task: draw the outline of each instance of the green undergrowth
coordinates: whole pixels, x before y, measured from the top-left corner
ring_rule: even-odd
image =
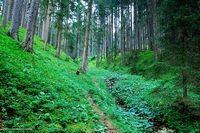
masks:
[[[187,84],[188,92],[188,97],[186,101],[182,97],[183,92],[182,85],[182,77],[181,73],[182,67],[177,64],[179,63],[173,64],[168,60],[160,62],[159,61],[155,62],[154,59],[154,55],[153,51],[146,50],[148,51],[135,52],[131,55],[129,55],[125,58],[123,62],[119,54],[114,63],[108,64],[106,59],[103,59],[100,66],[103,68],[113,72],[112,74],[107,73],[101,76],[102,83],[104,79],[106,81],[113,80],[116,82],[111,91],[110,92],[115,98],[118,103],[126,108],[134,117],[134,118],[138,118],[140,123],[138,125],[142,131],[148,131],[152,129],[146,125],[152,126],[151,120],[154,120],[164,122],[168,128],[175,130],[177,132],[200,132],[198,127],[200,126],[200,113],[199,78],[199,71],[194,70],[190,67],[186,68],[188,76]],[[183,114],[184,110],[184,104],[186,104],[188,108],[187,113]],[[91,61],[90,65],[94,67],[96,62]],[[101,71],[96,75],[98,76]]]
[[[109,117],[121,131],[126,132],[152,132],[152,128],[155,122],[164,123],[168,129],[172,129],[177,132],[199,132],[200,123],[198,119],[198,116],[194,116],[195,113],[199,112],[199,102],[196,101],[200,99],[199,95],[189,91],[188,102],[188,112],[185,114],[182,113],[183,106],[180,105],[182,90],[181,88],[176,88],[173,81],[166,82],[165,80],[148,80],[144,77],[135,75],[123,74],[115,72],[113,73],[106,70],[96,69],[91,69],[89,72],[95,77],[101,89],[95,90],[91,90],[94,100],[98,103],[99,107],[105,112],[107,112]],[[105,83],[110,81],[115,81],[114,87],[113,85],[111,90],[110,88],[109,90]],[[111,94],[115,99],[108,100]],[[116,112],[113,115],[113,110]]]
[[[87,96],[86,92],[90,89],[95,89],[96,87],[93,82],[91,77],[89,75],[85,74],[76,75],[76,71],[80,66],[74,62],[68,56],[66,62],[66,55],[61,52],[61,58],[54,58],[55,50],[52,46],[48,46],[47,51],[43,51],[43,42],[35,35],[34,48],[34,54],[30,53],[24,52],[20,45],[21,42],[25,33],[25,29],[21,29],[19,34],[20,42],[15,41],[6,35],[9,28],[4,29],[0,26],[0,99],[0,127],[1,131],[10,132],[30,132],[63,132],[78,133],[82,132],[89,133],[100,130],[99,129],[102,125],[99,121],[99,117],[93,109],[91,103],[87,100]]]

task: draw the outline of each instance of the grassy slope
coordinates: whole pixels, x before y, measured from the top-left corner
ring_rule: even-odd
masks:
[[[188,100],[185,102],[189,105],[187,114],[182,114],[182,97],[181,76],[181,68],[178,66],[173,66],[172,68],[169,62],[153,62],[153,51],[147,51],[145,52],[139,52],[137,60],[134,56],[132,57],[127,57],[125,62],[126,66],[122,63],[120,57],[117,57],[116,64],[118,65],[114,66],[113,64],[107,65],[106,60],[103,60],[101,67],[108,68],[109,71],[114,71],[115,75],[114,76],[106,74],[108,79],[113,78],[115,79],[116,83],[111,93],[129,109],[133,110],[132,114],[140,115],[144,114],[151,119],[162,116],[162,118],[157,118],[166,122],[169,128],[175,129],[179,132],[199,132],[200,123],[198,119],[200,118],[200,98],[198,89],[196,85],[199,83],[199,80],[189,83],[188,88]],[[197,78],[190,75],[188,77],[190,81],[192,78]],[[127,73],[133,73],[141,76],[130,75]],[[94,67],[95,62],[90,62]],[[140,113],[136,112],[140,109]],[[126,77],[126,73],[128,74]]]
[[[34,46],[34,54],[24,52],[20,46],[20,42],[15,41],[6,35],[8,28],[4,29],[0,26],[0,103],[0,128],[15,129],[30,129],[35,131],[33,132],[56,132],[63,131],[73,133],[78,133],[83,132],[87,133],[96,132],[102,132],[105,128],[99,121],[99,116],[93,111],[91,103],[87,99],[87,94],[90,94],[96,102],[103,110],[106,115],[108,115],[111,120],[117,128],[123,132],[140,132],[140,129],[128,123],[138,120],[117,106],[112,96],[108,91],[105,84],[102,80],[102,74],[108,74],[109,72],[102,69],[97,71],[92,71],[89,73],[95,75],[84,74],[77,75],[75,74],[80,65],[75,63],[68,57],[68,61],[66,61],[66,56],[63,52],[60,59],[58,59],[53,56],[55,52],[54,47],[48,46],[47,51],[43,51],[43,42],[37,37],[35,37]],[[22,40],[25,33],[25,29],[20,29],[20,40]],[[97,77],[97,82],[99,82],[100,89],[94,83],[95,76]]]
[[[23,51],[18,42],[6,36],[7,29],[0,28],[0,100],[1,114],[0,118],[1,122],[0,128],[29,128],[40,131],[49,132],[61,131],[65,130],[67,132],[91,132],[98,128],[100,124],[98,121],[99,117],[94,112],[90,103],[87,99],[86,91],[92,88],[95,89],[96,87],[93,83],[91,77],[87,75],[80,75],[78,77],[75,73],[79,65],[69,60],[67,63],[63,52],[60,59],[54,57],[55,50],[49,46],[46,52],[42,50],[43,44],[39,38],[35,37],[34,49],[36,53],[32,54]],[[20,40],[22,40],[25,32],[22,28],[20,31]]]

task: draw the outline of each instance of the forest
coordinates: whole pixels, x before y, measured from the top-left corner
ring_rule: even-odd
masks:
[[[78,0],[0,0],[0,133],[96,133],[200,133],[200,128],[200,7],[200,0]]]

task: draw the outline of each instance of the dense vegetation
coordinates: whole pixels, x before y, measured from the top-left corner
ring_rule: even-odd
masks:
[[[180,74],[181,68],[178,64],[172,68],[170,64],[172,62],[168,60],[161,62],[154,62],[153,57],[153,51],[138,52],[134,52],[128,56],[126,61],[122,62],[120,54],[117,57],[115,63],[111,64],[107,64],[107,60],[103,59],[101,64],[101,68],[96,68],[95,57],[90,58],[89,62],[88,74],[81,74],[77,75],[76,72],[80,67],[80,60],[73,61],[70,57],[66,58],[66,54],[61,53],[61,58],[54,57],[55,49],[51,46],[47,46],[47,51],[43,51],[43,41],[35,35],[34,44],[34,53],[30,53],[24,52],[20,45],[20,43],[7,36],[8,27],[5,29],[0,27],[0,111],[0,127],[1,131],[32,132],[70,132],[79,133],[84,132],[88,133],[95,132],[104,132],[106,129],[105,125],[99,121],[100,117],[93,109],[91,102],[86,98],[90,95],[101,110],[105,113],[116,128],[123,132],[149,132],[156,131],[155,126],[156,123],[161,123],[167,127],[177,132],[192,132],[190,133],[200,132],[199,125],[200,127],[200,99],[198,87],[199,87],[199,79],[198,75],[192,75],[195,80],[189,85],[187,102],[188,110],[184,115],[183,111],[182,89],[180,81]],[[25,29],[20,29],[19,38],[20,42],[23,38],[25,33]]]

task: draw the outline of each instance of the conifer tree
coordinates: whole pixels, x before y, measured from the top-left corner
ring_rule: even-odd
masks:
[[[35,30],[37,16],[38,12],[39,4],[40,0],[32,0],[31,2],[30,13],[27,26],[26,29],[26,33],[23,41],[22,44],[21,44],[25,51],[29,52],[33,52],[33,45]]]
[[[14,39],[18,41],[19,41],[19,37],[18,34],[20,22],[21,13],[21,9],[23,1],[24,0],[15,0],[14,5],[12,20],[12,24],[10,29],[7,34],[9,35],[7,36],[10,36]]]
[[[84,73],[86,73],[87,67],[88,50],[89,43],[90,31],[90,22],[92,10],[92,4],[93,0],[88,0],[88,9],[87,13],[86,28],[85,35],[84,46],[83,51],[82,62],[81,71]]]

